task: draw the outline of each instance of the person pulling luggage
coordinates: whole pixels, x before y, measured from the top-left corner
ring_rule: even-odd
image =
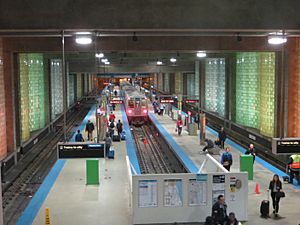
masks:
[[[270,192],[271,190],[271,194],[273,209],[273,215],[274,213],[276,217],[278,215],[279,207],[279,202],[281,197],[283,197],[281,193],[284,193],[280,190],[282,190],[282,184],[280,180],[278,175],[276,173],[273,177],[272,181],[270,181],[269,188]]]

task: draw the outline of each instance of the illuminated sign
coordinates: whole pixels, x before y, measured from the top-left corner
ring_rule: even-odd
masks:
[[[103,158],[104,156],[105,145],[104,142],[98,143],[79,142],[75,142],[61,143],[61,142],[57,144],[58,158]]]
[[[187,103],[198,103],[199,101],[200,100],[192,99],[186,99],[188,100],[183,100]]]
[[[171,97],[160,97],[160,103],[174,103],[174,99]]]
[[[123,102],[123,100],[110,100],[110,104],[122,104]]]
[[[300,139],[298,138],[282,138],[284,139],[277,138],[273,138],[272,141],[272,152],[275,154],[289,154],[300,153]]]

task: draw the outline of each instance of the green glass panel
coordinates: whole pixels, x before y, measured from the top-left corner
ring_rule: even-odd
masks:
[[[50,65],[51,83],[51,98],[52,102],[51,107],[52,116],[52,120],[54,119],[63,112],[63,84],[62,65],[62,60],[60,59],[51,59]]]
[[[69,95],[68,102],[68,106],[69,106],[75,102],[75,76],[74,74],[70,74],[68,78],[69,78],[68,81],[68,91]]]
[[[77,99],[80,99],[82,96],[82,76],[79,72],[77,75]]]
[[[206,59],[205,66],[205,108],[209,111],[215,112],[219,114],[220,116],[224,117],[225,115],[225,59],[223,58],[208,58],[210,59]]]
[[[20,122],[21,136],[21,140],[22,142],[27,140],[30,136],[29,121],[29,76],[28,67],[27,54],[19,54],[19,63],[20,83],[20,89],[19,94],[20,94],[19,98],[20,110]]]
[[[261,103],[260,121],[261,121],[260,127],[260,131],[263,135],[272,137],[274,133],[274,121],[275,99],[275,53],[260,53],[260,68],[261,90],[260,95]]]
[[[242,125],[259,129],[260,121],[260,84],[258,62],[260,56],[256,53],[237,53],[236,60],[236,122]]]

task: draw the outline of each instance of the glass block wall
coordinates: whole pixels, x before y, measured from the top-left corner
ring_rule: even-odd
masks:
[[[183,92],[183,74],[179,72],[176,72],[175,75],[175,93],[178,94],[182,94]]]
[[[164,83],[163,77],[163,73],[158,73],[157,88],[159,90],[163,90],[163,81]]]
[[[164,83],[163,81],[164,87],[164,91],[169,93],[170,91],[170,86],[169,75],[170,74],[167,73],[163,74]]]
[[[290,44],[292,48],[292,50],[290,50],[289,65],[289,78],[288,101],[288,136],[291,137],[300,137],[300,38],[296,38],[290,41],[292,41]]]
[[[217,112],[220,116],[224,117],[225,115],[225,58],[209,58],[205,60],[205,108],[210,111],[215,112]]]
[[[274,121],[275,99],[275,53],[268,53],[246,52],[244,53],[237,53],[236,60],[236,122],[242,125],[258,129],[260,133],[266,136],[272,137],[274,133]]]
[[[82,88],[82,81],[83,83],[82,79],[82,75],[81,73],[77,73],[76,75],[77,83],[76,81],[77,87],[77,100],[81,98],[82,96],[83,91]]]
[[[7,145],[6,126],[6,117],[5,98],[4,79],[4,71],[3,64],[4,66],[3,50],[2,45],[2,41],[0,38],[0,144],[0,159],[1,159],[6,156],[7,150]]]
[[[52,120],[56,118],[57,116],[63,112],[63,83],[62,64],[62,60],[60,59],[51,59],[50,62],[50,67],[51,87],[51,116]]]
[[[87,95],[88,91],[88,84],[89,86],[88,82],[89,74],[88,73],[84,73],[84,95]]]
[[[19,54],[19,61],[20,83],[20,116],[21,138],[22,141],[26,141],[30,136],[30,132],[40,129],[44,127],[46,123],[45,104],[45,78],[44,73],[43,54],[33,53],[27,54]]]
[[[186,94],[190,97],[187,98],[193,98],[195,94],[195,74],[192,73],[188,73],[184,75],[188,76],[186,77],[187,79],[187,87],[186,92],[187,90]]]
[[[75,74],[69,74],[68,79],[68,106],[72,105],[75,101]]]

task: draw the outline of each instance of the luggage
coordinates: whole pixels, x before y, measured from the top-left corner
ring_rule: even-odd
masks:
[[[115,152],[113,148],[111,147],[108,152],[108,156],[107,157],[111,159],[114,159],[114,154]]]
[[[125,131],[122,131],[120,135],[121,136],[121,140],[125,140],[126,139],[126,135]]]
[[[267,192],[268,196],[267,200],[264,200],[261,202],[260,211],[262,217],[268,217],[269,215],[269,209],[270,205],[269,196],[269,191]]]
[[[120,140],[120,136],[118,134],[114,134],[112,140],[113,138],[113,142],[119,142]]]

